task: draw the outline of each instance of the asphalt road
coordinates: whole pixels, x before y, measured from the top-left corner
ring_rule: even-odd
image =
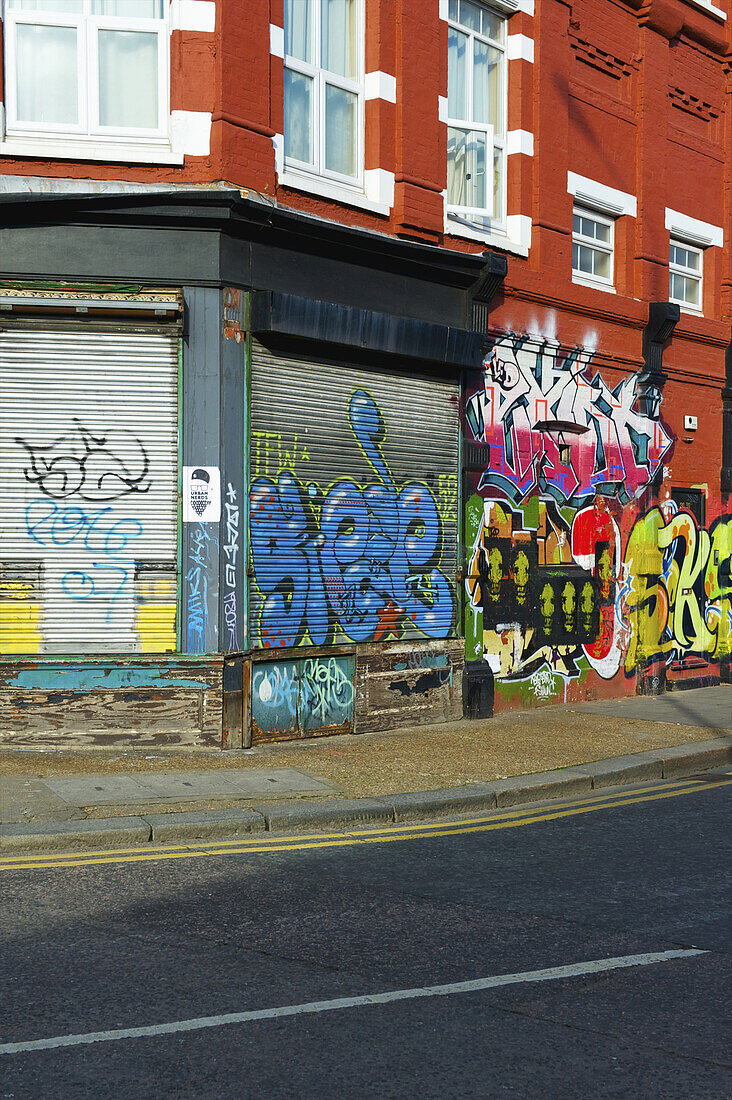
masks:
[[[685,782],[495,816],[469,831],[406,829],[397,843],[364,834],[327,848],[289,839],[286,851],[237,851],[134,862],[89,863],[79,856],[53,867],[1,868],[3,936],[0,1098],[302,1097],[306,1098],[559,1097],[725,1098],[732,1096],[730,1064],[730,781]],[[178,1031],[17,1052],[6,1044],[103,1031],[121,1030],[405,990],[405,999],[373,1004],[333,1004],[292,1015],[276,1014]],[[508,985],[426,996],[431,987],[605,960],[691,949],[703,951],[590,974],[583,965],[561,978],[520,977]]]

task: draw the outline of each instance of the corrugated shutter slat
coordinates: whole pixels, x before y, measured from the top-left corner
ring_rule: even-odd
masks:
[[[74,322],[50,322],[46,328],[18,322],[0,332],[0,390],[2,397],[0,455],[3,471],[0,499],[5,525],[0,552],[0,653],[66,653],[71,654],[156,652],[174,650],[177,588],[177,338],[143,330],[100,332]]]
[[[255,341],[253,348],[251,476],[251,527],[253,574],[251,585],[252,637],[254,646],[273,648],[303,643],[320,645],[411,637],[446,637],[454,635],[457,556],[458,386],[452,383],[277,356]]]

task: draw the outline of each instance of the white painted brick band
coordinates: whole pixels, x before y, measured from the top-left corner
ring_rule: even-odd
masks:
[[[506,56],[509,61],[521,59],[530,63],[534,63],[534,40],[522,34],[508,34],[506,41]]]
[[[524,130],[519,129],[508,131],[506,135],[506,149],[507,155],[521,154],[533,157],[534,153],[534,138],[533,133]]]
[[[364,86],[365,100],[374,100],[379,99],[396,104],[396,77],[380,71],[374,71],[365,74]]]
[[[284,58],[284,28],[270,23],[270,51],[271,55],[276,56],[280,58]]]
[[[212,120],[211,112],[171,111],[171,144],[174,152],[195,156],[206,156],[210,154],[210,140]]]
[[[206,33],[211,33],[215,30],[216,6],[214,0],[172,0],[170,12],[170,25],[172,30],[195,31]]]
[[[392,208],[394,204],[395,178],[394,173],[381,169],[372,169],[364,171],[364,187],[366,197],[373,202]]]

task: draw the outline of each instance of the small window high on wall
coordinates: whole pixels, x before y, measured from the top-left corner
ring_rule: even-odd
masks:
[[[169,98],[167,4],[162,0],[4,0],[4,28],[6,131],[7,138],[83,142],[160,141],[168,137]]]
[[[669,300],[677,303],[686,310],[698,313],[702,313],[703,299],[702,295],[703,283],[703,250],[671,237],[669,257]]]
[[[613,220],[593,210],[575,206],[573,212],[573,248],[572,271],[573,281],[606,290],[612,290],[614,278],[614,224]]]

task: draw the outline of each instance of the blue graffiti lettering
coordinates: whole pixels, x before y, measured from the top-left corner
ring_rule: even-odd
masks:
[[[209,631],[209,578],[212,568],[212,544],[217,542],[216,538],[209,530],[206,524],[198,523],[192,532],[188,557],[189,567],[186,574],[187,586],[187,612],[186,619],[188,652],[199,654],[207,652],[207,638]]]
[[[261,603],[255,622],[255,635],[264,647],[285,647],[305,642],[320,645],[333,640],[338,632],[353,642],[397,638],[416,632],[435,638],[448,636],[453,622],[454,603],[450,583],[438,566],[442,556],[442,525],[433,494],[425,484],[414,481],[397,486],[381,451],[386,428],[377,402],[362,389],[352,393],[347,410],[350,427],[377,479],[362,487],[348,477],[331,486],[324,497],[317,485],[303,486],[290,470],[281,469],[277,481],[261,477],[253,483],[250,502],[252,561]]]
[[[85,600],[93,597],[109,600],[106,621],[110,619],[115,609],[116,601],[122,596],[129,576],[134,574],[134,560],[121,556],[128,547],[129,542],[143,534],[143,527],[138,520],[126,517],[117,519],[108,526],[104,526],[113,518],[111,506],[89,513],[74,505],[60,507],[54,502],[44,498],[31,501],[26,508],[26,530],[29,537],[42,546],[68,547],[75,542],[80,553],[104,557],[108,560],[91,560],[85,569],[71,569],[64,574],[61,580],[62,589],[70,599]]]

